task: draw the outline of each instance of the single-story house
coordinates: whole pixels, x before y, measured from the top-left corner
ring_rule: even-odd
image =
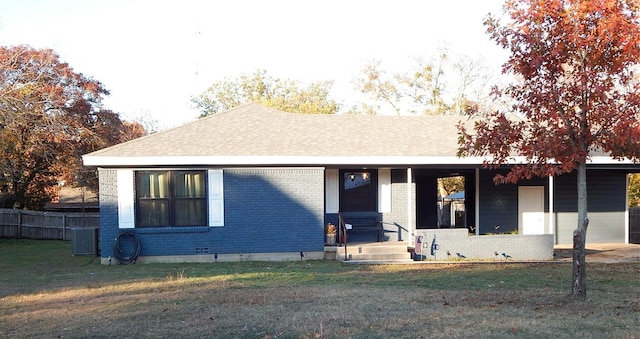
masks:
[[[481,158],[457,158],[457,122],[473,123],[465,117],[440,115],[419,116],[325,115],[293,114],[255,104],[247,104],[185,125],[90,153],[83,157],[84,165],[99,167],[100,243],[102,263],[108,263],[119,247],[119,235],[137,238],[134,244],[141,261],[275,260],[322,258],[325,246],[325,227],[328,223],[339,224],[339,214],[350,224],[371,220],[382,227],[381,233],[350,230],[346,242],[390,242],[414,245],[419,235],[433,243],[439,229],[437,182],[453,175],[464,179],[464,220],[447,227],[466,237],[480,239],[503,233],[542,235],[551,243],[571,243],[573,230],[577,223],[576,178],[574,174],[527,180],[514,184],[494,185],[493,178],[497,170],[483,169]],[[589,218],[588,243],[628,242],[627,184],[628,173],[639,170],[636,164],[615,161],[606,156],[593,156],[588,166]]]

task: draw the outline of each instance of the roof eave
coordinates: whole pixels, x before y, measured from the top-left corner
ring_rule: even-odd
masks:
[[[244,166],[322,166],[368,164],[401,165],[456,164],[475,165],[482,164],[482,158],[461,158],[453,156],[152,156],[134,157],[100,156],[83,156],[83,162],[85,166],[123,167],[140,166]]]
[[[482,165],[487,158],[480,157],[432,156],[144,156],[132,157],[91,155],[83,157],[84,166],[115,167],[160,166],[325,166],[358,165],[410,166],[415,165]],[[591,157],[589,164],[596,165],[624,165],[635,164],[630,160],[616,160],[606,156]],[[515,157],[510,164],[524,163],[525,157]]]

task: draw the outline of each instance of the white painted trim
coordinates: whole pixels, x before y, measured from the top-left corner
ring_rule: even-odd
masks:
[[[625,195],[625,213],[624,217],[625,239],[625,244],[629,244],[630,243],[629,230],[630,232],[629,213],[629,194],[630,174],[626,174],[626,190],[624,190],[628,193]]]
[[[482,158],[435,157],[423,156],[299,156],[140,156],[136,157],[108,156],[85,156],[83,160],[85,166],[153,166],[216,165],[240,166],[247,165],[261,166],[272,165],[338,165],[371,164],[407,165],[434,164],[482,164]]]
[[[133,156],[129,157],[121,156],[113,156],[85,155],[83,159],[84,166],[120,166],[124,167],[139,166],[179,166],[192,165],[241,166],[245,165],[258,166],[279,165],[283,166],[296,165],[316,165],[320,166],[331,165],[376,164],[385,165],[432,165],[436,164],[465,165],[482,165],[483,161],[492,159],[487,157],[466,157],[462,158],[454,156]],[[630,160],[619,161],[606,156],[597,156],[590,159],[589,164],[635,164]],[[506,164],[526,163],[526,158],[521,157],[515,157]]]
[[[480,235],[480,182],[480,169],[475,169],[475,226],[474,224],[475,229],[475,233],[476,235]]]
[[[325,203],[326,213],[339,213],[339,169],[325,169]]]
[[[407,224],[408,234],[408,246],[414,245],[413,236],[416,231],[416,227],[413,223],[413,207],[412,209],[413,204],[412,187],[412,170],[410,166],[407,170]]]
[[[118,210],[118,227],[121,229],[126,229],[135,228],[135,215],[134,202],[135,198],[134,189],[134,175],[132,169],[118,169],[116,181],[117,188]]]
[[[391,175],[391,169],[378,169],[378,213],[390,213],[392,210]]]
[[[554,177],[549,175],[548,180],[548,188],[549,192],[548,193],[549,213],[548,218],[549,230],[549,234],[556,234],[555,223],[554,198]],[[554,244],[555,242],[555,236],[554,238]]]
[[[224,226],[224,197],[223,170],[208,170],[208,212],[209,226],[214,227],[219,227]]]

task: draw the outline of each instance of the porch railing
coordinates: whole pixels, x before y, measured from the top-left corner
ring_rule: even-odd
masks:
[[[344,247],[344,261],[348,260],[347,252],[347,232],[346,225],[343,218],[342,213],[339,212],[338,215],[339,220],[338,231],[338,241],[339,245]]]

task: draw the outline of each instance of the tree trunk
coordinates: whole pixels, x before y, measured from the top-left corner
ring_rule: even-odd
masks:
[[[586,298],[586,262],[585,255],[586,233],[589,221],[587,215],[587,194],[586,171],[586,163],[578,163],[577,171],[578,226],[573,233],[573,262],[572,285],[572,296],[580,298]]]

